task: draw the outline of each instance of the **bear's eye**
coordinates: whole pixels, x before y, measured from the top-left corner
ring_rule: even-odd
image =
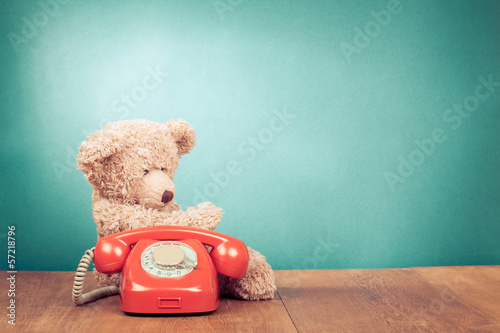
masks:
[[[161,167],[161,171],[164,171],[164,169],[165,168]]]
[[[149,172],[149,170],[144,170],[144,175],[148,174]]]

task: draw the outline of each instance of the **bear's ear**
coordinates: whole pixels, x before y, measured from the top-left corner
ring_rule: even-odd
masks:
[[[94,187],[99,185],[103,176],[104,162],[107,158],[120,151],[121,147],[118,140],[114,135],[110,135],[102,131],[98,131],[91,136],[87,138],[87,141],[82,142],[79,148],[79,153],[77,157],[77,168],[82,171],[90,184]]]
[[[184,120],[181,119],[177,120],[171,120],[164,124],[169,130],[177,145],[178,149],[178,154],[183,155],[189,152],[194,147],[196,139],[195,132],[191,125]]]

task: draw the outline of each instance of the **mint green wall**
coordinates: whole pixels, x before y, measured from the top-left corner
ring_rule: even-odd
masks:
[[[111,120],[144,118],[160,122],[182,117],[197,129],[198,143],[192,153],[182,158],[176,177],[177,201],[183,208],[208,199],[227,212],[217,230],[238,237],[267,256],[275,269],[406,267],[424,265],[500,264],[500,152],[500,14],[498,1],[247,1],[243,0],[195,1],[69,1],[42,0],[36,1],[2,2],[0,14],[1,184],[1,249],[6,253],[7,225],[16,225],[17,270],[74,270],[84,250],[96,244],[96,233],[91,210],[91,187],[76,168],[75,155],[82,140]],[[6,260],[2,260],[0,268],[6,269]]]

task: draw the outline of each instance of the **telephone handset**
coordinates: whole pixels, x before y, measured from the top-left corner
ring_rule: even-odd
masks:
[[[139,313],[188,313],[214,311],[219,305],[219,292],[217,272],[230,277],[240,278],[245,275],[248,264],[248,251],[244,243],[237,239],[217,232],[188,227],[170,226],[153,226],[125,231],[102,238],[97,243],[93,253],[87,251],[77,272],[73,294],[74,301],[79,304],[107,295],[114,294],[119,290],[109,287],[81,296],[84,275],[92,256],[97,271],[109,274],[122,272],[119,291],[120,295],[120,307],[124,312]],[[212,248],[209,254],[205,245]]]

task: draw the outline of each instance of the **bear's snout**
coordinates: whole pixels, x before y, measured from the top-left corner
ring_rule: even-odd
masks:
[[[150,170],[150,171],[137,181],[135,198],[136,202],[148,208],[163,209],[168,205],[174,203],[175,190],[175,186],[170,177],[164,172],[158,169]]]
[[[162,203],[166,203],[170,202],[173,198],[174,196],[173,192],[166,190],[165,190],[162,196]]]

